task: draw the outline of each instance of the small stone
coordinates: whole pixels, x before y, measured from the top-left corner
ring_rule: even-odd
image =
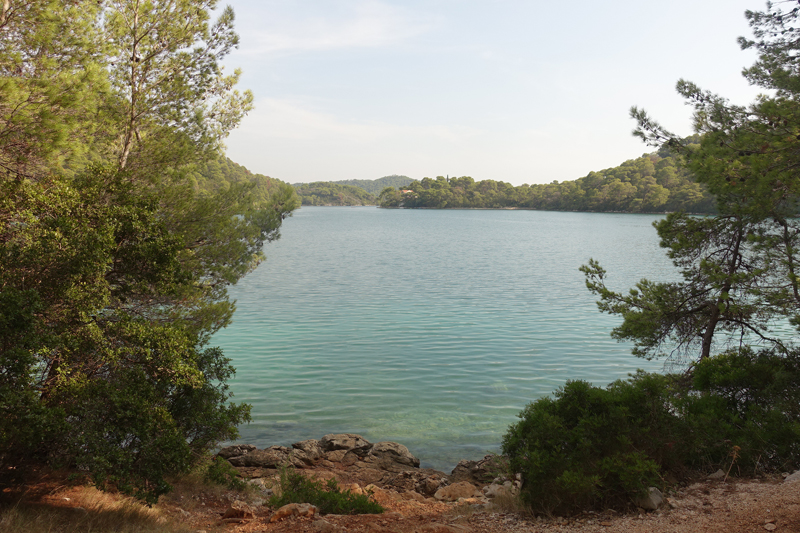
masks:
[[[773,523],[768,523],[763,526],[765,530],[769,531],[773,531],[777,529],[777,525]]]
[[[717,480],[725,478],[726,474],[723,470],[719,469],[714,473],[707,476],[708,479]]]
[[[649,487],[646,495],[637,499],[635,503],[643,509],[653,511],[658,509],[663,503],[663,495],[656,487]]]

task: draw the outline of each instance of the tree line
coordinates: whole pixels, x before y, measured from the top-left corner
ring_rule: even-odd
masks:
[[[682,163],[682,156],[665,147],[655,152],[625,162],[617,167],[590,173],[584,177],[571,181],[515,186],[505,182],[490,180],[476,181],[469,176],[448,178],[441,176],[414,181],[400,190],[390,186],[381,191],[378,199],[380,207],[431,208],[515,208],[547,210],[648,213],[655,212],[685,211],[695,213],[709,213],[715,210],[714,200],[703,185],[694,180],[691,173]],[[699,141],[696,136],[687,140],[690,144]]]
[[[282,222],[299,204],[290,185],[252,174],[223,157],[223,140],[252,107],[252,94],[235,90],[239,72],[225,73],[220,62],[238,44],[232,8],[217,9],[217,0],[43,0],[8,0],[0,6],[0,397],[0,465],[3,471],[32,461],[72,467],[90,476],[99,487],[113,487],[151,502],[169,489],[168,476],[187,471],[220,441],[235,438],[237,425],[249,419],[249,405],[231,403],[227,382],[235,371],[220,349],[209,344],[211,335],[228,324],[235,309],[226,289],[260,263],[264,244],[278,238]]]

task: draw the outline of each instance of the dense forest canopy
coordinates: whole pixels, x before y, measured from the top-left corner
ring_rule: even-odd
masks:
[[[514,186],[508,183],[489,180],[476,181],[469,176],[448,178],[440,176],[435,179],[427,178],[413,182],[400,190],[388,186],[379,194],[380,207],[432,208],[525,208],[529,209],[641,213],[683,210],[696,213],[712,212],[715,208],[713,197],[706,192],[705,187],[695,182],[682,164],[681,157],[664,148],[657,152],[624,162],[620,166],[595,172],[577,180],[544,184]]]
[[[414,181],[412,178],[402,175],[391,175],[373,180],[362,180],[356,179],[331,182],[338,185],[349,185],[361,188],[372,195],[377,196],[386,187],[393,187],[397,188],[404,187]]]
[[[305,184],[295,184],[294,188],[301,201],[302,205],[349,206],[376,205],[377,201],[375,196],[367,192],[361,187],[350,185],[345,185],[328,182],[316,182]]]
[[[377,196],[386,186],[401,187],[413,182],[411,178],[398,175],[393,175],[374,180],[347,180],[331,182],[296,183],[292,184],[300,198],[303,205],[350,206],[371,205],[377,205]]]
[[[217,0],[106,0],[37,1],[7,0],[0,10],[0,345],[0,466],[5,466],[31,460],[76,467],[90,475],[99,487],[109,486],[151,501],[169,489],[166,476],[186,471],[216,443],[236,437],[236,426],[249,418],[249,406],[232,403],[226,382],[235,371],[220,349],[208,345],[211,334],[228,324],[235,309],[226,289],[264,260],[263,245],[278,238],[282,221],[300,204],[290,185],[250,173],[222,156],[223,140],[252,107],[252,94],[235,90],[239,73],[223,74],[221,61],[238,43],[230,7],[216,11]]]

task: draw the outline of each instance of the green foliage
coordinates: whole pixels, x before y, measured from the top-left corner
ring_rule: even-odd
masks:
[[[751,475],[795,470],[800,463],[800,352],[781,355],[765,350],[758,353],[745,349],[709,357],[696,364],[689,374],[671,375],[648,374],[641,371],[626,380],[619,380],[604,388],[597,388],[581,381],[569,382],[551,398],[542,398],[528,405],[520,415],[520,421],[510,427],[503,440],[503,452],[510,458],[510,471],[523,473],[522,499],[537,513],[570,513],[589,509],[624,508],[649,486],[660,486],[667,473],[679,479],[691,471],[711,472],[721,468],[735,475]]]
[[[280,495],[276,495],[270,498],[269,503],[272,507],[279,507],[291,503],[309,503],[317,507],[321,514],[377,514],[383,512],[383,508],[377,503],[371,500],[369,495],[355,494],[347,490],[341,490],[335,479],[330,479],[325,483],[319,480],[313,480],[301,474],[290,468],[286,468],[281,471],[280,480]]]
[[[698,394],[683,396],[677,405],[690,428],[689,432],[696,444],[694,449],[697,466],[712,465],[723,467],[731,464],[731,446],[738,446],[734,473],[752,473],[792,471],[800,466],[800,354],[793,352],[783,356],[768,350],[757,352],[746,349],[739,351],[733,350],[699,362],[693,370],[693,388]]]
[[[511,471],[523,473],[522,499],[537,513],[569,513],[590,509],[628,506],[632,498],[644,492],[648,486],[659,484],[659,466],[640,447],[657,440],[661,435],[648,434],[659,429],[666,414],[666,406],[651,401],[642,407],[635,402],[645,395],[621,384],[608,390],[594,387],[583,381],[570,381],[555,393],[555,399],[543,398],[527,406],[520,415],[521,420],[510,427],[503,440],[502,451],[509,457]],[[655,417],[655,429],[650,430],[638,424],[650,422]]]
[[[204,474],[204,481],[211,482],[235,490],[241,491],[247,489],[247,483],[239,477],[236,469],[226,460],[219,457],[214,457],[210,462]]]
[[[627,161],[618,167],[590,173],[581,179],[559,183],[524,185],[515,187],[508,183],[486,180],[476,182],[471,177],[447,178],[440,176],[435,179],[425,178],[402,187],[407,193],[388,187],[380,191],[379,205],[383,207],[468,208],[515,208],[551,210],[614,212],[662,212],[680,210],[692,212],[709,212],[714,210],[713,200],[682,166],[681,159],[665,149],[656,153],[644,155],[638,159]]]
[[[403,188],[415,180],[404,175],[391,175],[373,180],[363,180],[355,179],[330,182],[336,185],[345,185],[354,186],[362,189],[371,195],[375,196],[379,195],[382,190],[387,187]]]
[[[359,187],[348,185],[344,185],[327,182],[317,182],[306,184],[296,184],[293,186],[301,199],[302,205],[375,205],[376,201],[375,197]]]

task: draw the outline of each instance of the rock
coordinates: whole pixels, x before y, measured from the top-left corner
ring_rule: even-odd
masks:
[[[646,495],[636,499],[635,503],[639,507],[646,510],[657,510],[664,502],[663,494],[656,487],[649,487]]]
[[[482,489],[482,493],[488,498],[492,499],[498,497],[509,496],[513,493],[510,491],[511,483],[506,481],[506,484],[501,485],[496,483],[491,483],[493,484],[487,486]]]
[[[344,533],[346,530],[342,527],[338,525],[333,524],[322,519],[318,519],[313,522],[312,526],[314,530],[319,533]]]
[[[260,493],[266,496],[272,496],[273,492],[272,488],[267,487],[267,484],[264,478],[258,478],[254,479],[251,479],[247,482],[251,485]]]
[[[359,456],[351,450],[347,451],[340,461],[343,466],[351,466],[358,462]]]
[[[421,526],[415,529],[413,533],[468,533],[472,530],[466,526],[456,525],[449,525],[434,523],[430,523]]]
[[[257,449],[257,447],[253,445],[247,444],[239,444],[222,448],[217,454],[217,456],[227,459],[247,454]]]
[[[372,484],[381,482],[384,479],[385,473],[361,462],[359,462],[351,466],[350,468],[358,472],[358,476],[361,482],[368,484]]]
[[[720,469],[714,473],[707,476],[708,479],[717,480],[723,479],[726,475],[724,471]]]
[[[352,483],[352,484],[346,486],[344,489],[355,495],[364,495],[365,493],[363,489],[357,484],[359,483]]]
[[[270,518],[268,523],[274,523],[292,516],[313,517],[317,512],[317,508],[311,504],[305,503],[292,503],[283,506],[274,512]]]
[[[261,450],[256,449],[244,455],[230,458],[229,461],[234,467],[240,467],[277,468],[290,462],[289,458],[288,449],[281,447],[272,447],[267,449]]]
[[[235,500],[230,505],[228,509],[223,513],[222,520],[231,519],[250,519],[254,518],[255,514],[252,508],[244,502],[239,500]]]
[[[421,494],[415,491],[407,491],[401,494],[402,498],[409,500],[420,502],[425,502],[425,497]]]
[[[505,457],[494,455],[486,455],[483,459],[476,461],[463,460],[458,463],[451,473],[451,479],[454,481],[469,481],[475,484],[481,484],[490,483],[498,473],[507,471],[507,461]]]
[[[418,468],[420,463],[419,459],[414,456],[409,452],[408,448],[401,444],[393,442],[380,442],[373,445],[364,458],[364,461],[373,465],[378,469],[397,473]]]
[[[432,496],[440,488],[448,484],[447,475],[442,472],[431,469],[415,469],[411,470],[407,470],[397,473],[378,471],[382,473],[382,478],[381,485],[393,488],[400,491],[408,491],[412,490],[427,496]],[[370,463],[363,462],[358,464],[367,467]]]
[[[326,453],[324,456],[328,461],[341,463],[341,462],[345,456],[350,450],[336,450],[331,452]]]
[[[466,481],[463,481],[438,489],[434,496],[435,499],[441,501],[455,501],[461,498],[468,498],[480,495],[472,483]]]
[[[355,434],[330,434],[324,436],[319,442],[319,448],[324,452],[330,452],[338,450],[343,450],[347,451],[355,449],[361,449],[368,448],[372,445],[368,441],[359,435]]]
[[[298,442],[291,445],[293,449],[301,451],[309,458],[314,461],[319,460],[322,456],[322,452],[319,441],[315,439],[310,439]]]
[[[799,481],[800,481],[800,470],[799,470],[789,475],[784,479],[784,483],[793,483]]]
[[[777,525],[773,523],[768,523],[763,526],[765,530],[769,531],[773,531],[777,529]]]

